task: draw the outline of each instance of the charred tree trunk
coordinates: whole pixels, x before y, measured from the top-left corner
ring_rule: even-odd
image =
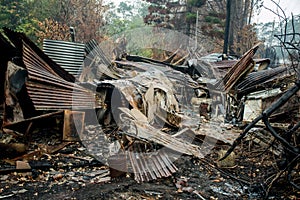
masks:
[[[223,54],[228,54],[228,50],[229,36],[230,26],[230,22],[231,16],[230,18],[231,8],[231,0],[227,0],[226,11],[226,23],[225,30],[224,41],[223,50]]]
[[[230,0],[230,18],[229,37],[228,41],[229,55],[234,55],[235,53],[233,49],[236,26],[237,23],[236,22],[238,18],[237,13],[237,0]]]

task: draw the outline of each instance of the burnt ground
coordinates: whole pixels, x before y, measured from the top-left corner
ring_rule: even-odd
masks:
[[[179,170],[170,177],[142,183],[137,183],[134,179],[132,174],[128,174],[120,177],[112,178],[108,181],[104,182],[97,178],[97,174],[106,174],[107,168],[94,160],[88,160],[80,144],[76,143],[68,146],[53,155],[43,155],[39,160],[34,162],[37,165],[44,164],[44,168],[36,169],[32,169],[30,174],[17,172],[3,173],[0,177],[0,199],[92,199],[260,199],[264,198],[273,173],[274,176],[274,161],[271,154],[265,153],[264,156],[255,156],[249,159],[249,144],[245,144],[238,147],[235,152],[236,156],[234,166],[225,168],[218,168],[215,161],[220,150],[230,147],[226,145],[216,147],[209,156],[204,159],[196,159],[189,156],[183,156],[174,163]],[[268,199],[300,199],[300,193],[288,184],[284,178],[274,182],[268,196]],[[1,169],[10,169],[10,166],[5,162],[1,160]],[[101,176],[105,179],[105,175]]]

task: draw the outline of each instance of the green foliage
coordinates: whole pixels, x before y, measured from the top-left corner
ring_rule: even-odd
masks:
[[[152,49],[136,49],[134,52],[130,52],[133,54],[145,57],[152,58],[154,53]]]
[[[187,0],[187,5],[194,7],[198,7],[198,8],[203,6],[204,4],[205,6],[206,0]]]
[[[212,16],[205,16],[204,20],[205,18],[205,22],[215,24],[221,24],[221,22],[220,18]]]
[[[226,14],[225,13],[221,13],[213,11],[211,11],[207,14],[210,16],[215,17],[221,19],[226,19]]]
[[[6,27],[11,29],[14,30],[23,32],[27,35],[33,40],[36,40],[35,33],[37,29],[38,25],[38,21],[36,17],[34,15],[31,9],[33,5],[32,1],[22,0],[13,1],[9,0],[2,0],[0,3],[0,11],[1,9],[0,18],[0,28]]]
[[[186,16],[186,21],[190,23],[196,23],[197,18],[197,14],[195,13],[187,13]]]
[[[37,38],[36,34],[41,30],[39,24],[44,22],[47,19],[52,19],[62,24],[69,26],[73,26],[77,29],[76,36],[77,41],[83,41],[83,39],[89,40],[90,38],[101,39],[98,33],[99,27],[104,24],[102,15],[106,8],[106,7],[102,5],[101,1],[93,0],[39,0],[0,0],[0,28],[5,27],[18,31],[22,31],[35,42],[37,42]]]
[[[118,14],[119,13],[123,15],[121,16],[126,19],[129,18],[133,15],[133,10],[134,6],[122,1],[122,3],[121,1],[117,9]]]
[[[113,36],[114,35],[119,34],[127,30],[133,29],[145,26],[144,22],[143,22],[142,18],[138,17],[135,17],[130,20],[121,19],[119,18],[111,19],[111,21],[106,25],[101,28],[103,33],[109,36]]]
[[[145,16],[147,12],[148,6],[148,4],[144,2],[139,1],[135,1],[135,2],[127,0],[122,2],[117,6],[113,3],[110,5],[110,9],[107,13],[107,24],[101,28],[101,31],[106,35],[111,36],[122,33],[123,32],[127,30],[129,30],[145,26],[143,19],[143,16]]]
[[[60,1],[56,0],[31,0],[31,4],[29,5],[30,9],[30,11],[35,17],[37,19],[40,21],[44,21],[46,18],[50,18],[50,17],[55,20],[60,20],[58,19],[59,17],[60,7],[58,2]]]

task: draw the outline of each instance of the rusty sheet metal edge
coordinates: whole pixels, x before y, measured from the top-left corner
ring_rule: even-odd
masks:
[[[80,86],[73,82],[70,82],[62,78],[53,70],[53,66],[44,61],[43,58],[40,54],[44,55],[42,51],[37,52],[33,49],[31,45],[24,41],[23,54],[23,60],[27,68],[28,72],[29,79],[26,84],[28,94],[32,101],[34,105],[36,110],[44,110],[79,109],[93,109],[97,107],[97,103],[95,99],[95,94],[91,91]]]
[[[217,84],[217,89],[224,90],[227,92],[229,92],[239,80],[247,74],[253,69],[255,65],[253,59],[252,59],[260,44],[259,42],[258,44],[254,45],[250,50],[246,52],[243,56],[226,74],[223,79],[220,80]]]

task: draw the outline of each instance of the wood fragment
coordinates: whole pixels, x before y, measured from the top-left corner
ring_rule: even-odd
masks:
[[[65,110],[64,112],[64,116],[63,135],[63,141],[72,142],[80,141],[79,136],[80,135],[82,135],[84,131],[85,113],[86,112],[73,111],[69,110]]]

